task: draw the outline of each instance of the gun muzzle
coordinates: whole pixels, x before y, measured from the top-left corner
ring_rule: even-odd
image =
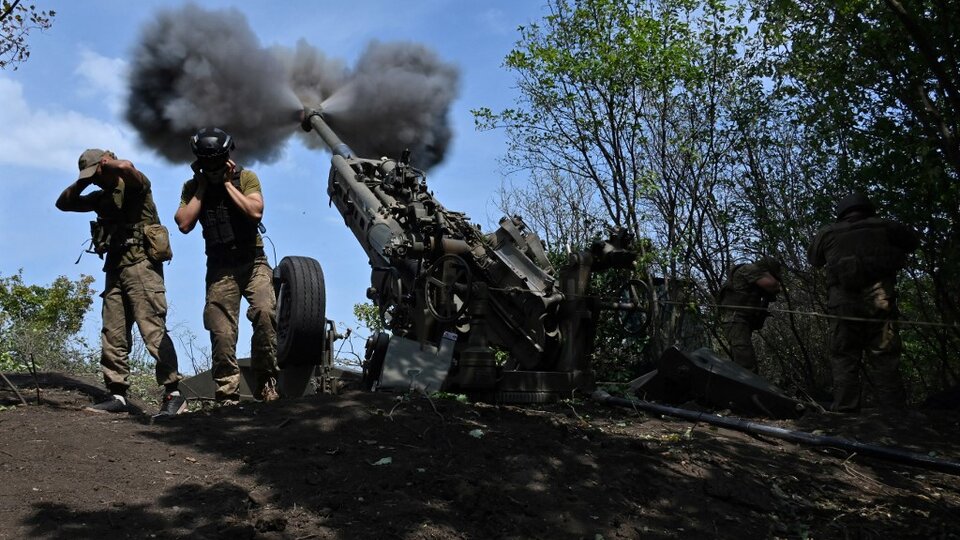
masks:
[[[305,107],[302,112],[301,126],[304,131],[315,131],[324,142],[334,155],[339,155],[345,158],[349,158],[354,156],[352,149],[341,140],[326,123],[323,117],[322,110]]]

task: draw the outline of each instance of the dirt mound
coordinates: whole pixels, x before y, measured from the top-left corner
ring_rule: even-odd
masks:
[[[960,527],[960,481],[958,477],[740,433],[579,402],[532,408],[504,407],[367,393],[317,397],[196,412],[155,424],[144,414],[109,416],[81,412],[100,390],[90,382],[52,375],[42,383],[40,407],[31,382],[17,380],[31,406],[12,406],[20,401],[8,388],[0,387],[0,538],[373,538],[957,538]],[[958,421],[913,413],[900,417],[819,415],[777,425],[900,445],[957,459]],[[144,411],[154,412],[156,404],[141,404]]]

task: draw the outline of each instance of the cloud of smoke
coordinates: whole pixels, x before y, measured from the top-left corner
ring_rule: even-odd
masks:
[[[431,51],[421,45],[413,43],[394,43],[388,44],[373,42],[367,46],[345,86],[327,100],[323,107],[333,128],[359,155],[368,157],[399,156],[406,148],[411,150],[414,163],[426,168],[441,161],[451,140],[452,132],[446,120],[448,109],[458,90],[458,71],[453,66],[444,63]]]
[[[192,161],[188,139],[199,127],[218,126],[232,134],[237,143],[237,153],[243,160],[269,162],[277,159],[285,141],[299,128],[294,116],[303,106],[322,107],[329,124],[361,157],[398,156],[405,149],[412,150],[414,163],[426,169],[442,160],[452,137],[446,116],[458,89],[458,70],[421,45],[410,43],[370,43],[352,71],[301,39],[293,49],[282,47],[263,48],[242,14],[235,9],[209,10],[190,4],[178,9],[161,11],[143,30],[133,57],[126,117],[147,145],[172,162]],[[323,148],[321,140],[313,134],[305,134],[304,140],[310,147]]]
[[[243,15],[235,9],[208,11],[191,4],[180,9],[160,11],[155,20],[144,28],[132,62],[126,118],[138,131],[145,143],[169,160],[176,162],[189,162],[193,159],[188,140],[199,127],[217,126],[230,132],[237,142],[238,150],[245,158],[268,162],[277,158],[283,142],[297,127],[289,118],[300,106],[296,96],[285,81],[286,74],[282,66],[268,50],[262,48]]]

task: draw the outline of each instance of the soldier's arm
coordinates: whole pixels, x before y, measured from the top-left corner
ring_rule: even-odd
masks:
[[[90,178],[78,180],[65,188],[56,201],[56,206],[59,210],[63,211],[84,212],[93,211],[96,198],[95,194],[86,195],[86,196],[80,194],[91,184]]]
[[[146,182],[143,176],[129,160],[111,159],[105,156],[101,161],[101,172],[104,176],[122,179],[126,187],[135,191],[142,191],[146,185]]]
[[[233,202],[247,217],[253,221],[258,222],[262,219],[264,208],[264,201],[259,186],[259,179],[255,184],[251,183],[250,188],[245,189],[246,193],[237,188],[232,182],[225,182],[225,187],[228,195]],[[230,161],[230,170],[228,177],[232,176],[234,164]]]
[[[179,229],[182,233],[186,234],[194,229],[198,221],[202,207],[202,200],[206,192],[207,185],[202,176],[198,176],[198,180],[195,189],[191,189],[189,181],[184,187],[182,193],[180,206],[175,214],[174,219]]]
[[[249,218],[254,221],[259,221],[262,219],[264,204],[262,194],[258,192],[248,194],[244,194],[231,183],[227,182],[225,185],[228,195],[237,207]]]
[[[893,222],[889,229],[892,243],[907,253],[911,253],[919,247],[920,243],[920,237],[916,230],[911,227],[899,223]]]

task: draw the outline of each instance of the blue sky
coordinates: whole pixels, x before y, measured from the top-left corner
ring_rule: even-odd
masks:
[[[158,9],[175,7],[183,2],[39,1],[38,9],[57,11],[52,29],[30,35],[31,58],[17,69],[0,71],[0,160],[6,190],[0,202],[0,275],[9,276],[22,268],[27,283],[47,284],[61,274],[75,279],[81,274],[94,275],[98,292],[103,288],[102,260],[86,254],[77,265],[73,264],[89,236],[90,214],[58,212],[53,204],[62,189],[77,177],[77,156],[88,147],[107,148],[136,164],[151,180],[161,219],[171,230],[174,260],[165,266],[170,328],[188,328],[208,344],[202,325],[204,259],[202,238],[198,230],[186,236],[177,232],[172,218],[183,181],[191,175],[187,166],[168,163],[138,141],[135,131],[123,119],[127,65],[143,24],[151,20]],[[205,10],[232,7],[242,11],[263,45],[293,46],[301,37],[330,57],[352,64],[369,40],[420,42],[460,69],[460,92],[449,113],[455,137],[444,162],[430,171],[429,183],[438,199],[450,210],[463,211],[489,231],[499,217],[492,198],[504,175],[497,159],[507,150],[503,132],[476,132],[469,110],[483,105],[496,109],[510,106],[516,94],[514,76],[502,68],[503,59],[517,40],[517,27],[537,20],[544,14],[541,0],[503,1],[414,0],[403,3],[385,0],[241,2],[203,1]],[[319,259],[326,275],[327,317],[365,334],[352,317],[352,306],[362,301],[369,282],[368,260],[337,212],[327,204],[326,184],[330,155],[305,148],[292,137],[279,161],[270,165],[248,164],[261,178],[266,206],[264,220],[278,257],[301,254]],[[99,300],[88,318],[84,334],[98,344]],[[249,324],[242,320],[238,355],[249,353]],[[272,263],[276,263],[269,242],[267,248]]]

